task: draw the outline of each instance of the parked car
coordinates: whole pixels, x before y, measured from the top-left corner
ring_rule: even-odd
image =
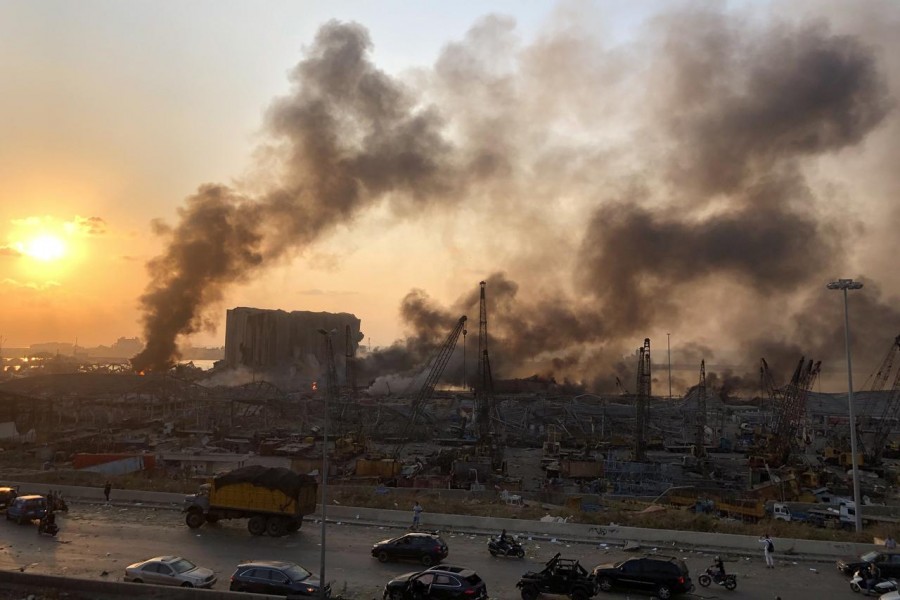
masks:
[[[178,586],[190,588],[212,588],[218,579],[211,569],[200,567],[188,560],[178,556],[159,556],[126,566],[124,581],[128,582]]]
[[[47,502],[45,496],[35,495],[27,495],[14,498],[7,508],[6,515],[6,519],[15,521],[20,524],[42,519],[47,513]]]
[[[485,582],[479,577],[475,571],[464,567],[437,565],[424,571],[407,573],[390,580],[385,587],[383,595],[384,600],[444,600],[464,598],[478,600],[486,600],[488,596]]]
[[[6,486],[4,487],[0,487],[0,510],[7,508],[14,498],[16,498],[18,494],[18,489],[15,487],[10,487]]]
[[[263,561],[251,561],[238,565],[231,577],[230,590],[236,591],[287,596],[319,596],[322,583],[316,575],[301,566],[291,562],[261,560]],[[325,590],[326,598],[331,596],[331,587],[326,585]]]
[[[662,600],[666,600],[674,595],[690,592],[693,588],[688,569],[683,560],[675,558],[655,555],[651,557],[635,557],[613,564],[599,565],[592,570],[592,575],[601,591],[609,592],[616,588],[625,588],[643,591]]]
[[[380,541],[374,544],[371,552],[372,556],[383,562],[390,560],[416,560],[427,566],[437,563],[446,558],[449,552],[447,544],[436,534],[415,532],[417,533],[409,533],[399,537]]]

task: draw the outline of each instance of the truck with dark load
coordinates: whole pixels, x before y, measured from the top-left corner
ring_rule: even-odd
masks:
[[[298,530],[302,525],[302,516],[314,513],[316,508],[317,483],[311,476],[299,474],[285,468],[270,468],[259,466],[249,466],[240,468],[212,479],[201,486],[199,492],[186,497],[184,509],[186,525],[193,529],[201,527],[205,523],[215,523],[223,519],[248,518],[248,530],[253,535],[267,534],[276,538]]]

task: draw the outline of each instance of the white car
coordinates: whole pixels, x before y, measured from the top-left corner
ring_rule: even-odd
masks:
[[[124,582],[145,583],[160,585],[171,585],[183,587],[210,588],[216,583],[217,579],[213,571],[207,568],[197,566],[189,560],[176,556],[159,556],[126,566]]]

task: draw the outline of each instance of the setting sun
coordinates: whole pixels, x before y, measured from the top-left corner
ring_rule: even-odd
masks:
[[[47,262],[62,258],[66,252],[66,245],[60,238],[48,234],[44,234],[36,237],[20,245],[20,252],[35,259]]]

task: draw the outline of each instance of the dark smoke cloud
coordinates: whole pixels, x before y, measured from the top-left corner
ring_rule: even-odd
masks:
[[[339,224],[352,220],[365,206],[389,190],[421,204],[443,197],[459,177],[447,158],[452,148],[440,133],[441,121],[434,110],[419,107],[406,88],[373,66],[367,57],[371,46],[367,32],[359,25],[330,22],[321,28],[305,59],[292,71],[293,93],[274,102],[267,114],[267,129],[274,141],[264,154],[279,173],[264,192],[252,198],[220,185],[202,186],[179,213],[179,223],[168,232],[169,244],[164,254],[148,263],[151,280],[141,300],[147,347],[132,361],[137,370],[167,368],[178,355],[176,338],[202,329],[204,310],[221,298],[225,287],[243,281],[274,260],[315,240]]]
[[[700,4],[654,17],[635,41],[613,47],[573,12],[562,10],[529,47],[522,47],[510,18],[488,17],[476,23],[464,39],[447,45],[433,69],[421,69],[402,83],[375,68],[368,60],[369,37],[359,25],[327,23],[292,74],[293,92],[271,104],[265,121],[271,141],[260,153],[274,176],[252,197],[221,186],[203,187],[182,211],[165,254],[150,263],[153,279],[143,299],[148,350],[134,364],[159,369],[177,355],[176,338],[203,327],[203,314],[229,284],[246,280],[275,259],[289,257],[386,198],[398,218],[465,215],[466,226],[445,233],[471,256],[455,273],[486,274],[491,363],[496,377],[541,375],[584,383],[598,391],[614,391],[617,378],[633,392],[635,350],[645,337],[678,330],[677,362],[723,366],[707,376],[727,393],[743,388],[755,394],[761,357],[786,378],[801,355],[826,361],[841,358],[840,298],[823,288],[826,280],[858,271],[859,246],[871,249],[892,241],[863,216],[855,216],[848,193],[815,168],[844,156],[870,161],[863,144],[889,127],[897,131],[889,71],[883,67],[890,50],[865,45],[866,20],[841,29],[819,18],[751,19]],[[469,331],[478,332],[478,275],[458,283],[459,300],[443,304],[417,289],[402,299],[401,312],[409,336],[365,359],[369,375],[415,372],[443,341],[462,313],[469,316]],[[866,360],[885,351],[900,325],[894,299],[900,288],[867,283],[863,293],[853,293],[855,328],[873,349],[862,352]],[[681,390],[697,383],[692,368],[674,377]],[[653,341],[654,362],[659,365],[659,339]],[[455,379],[461,365],[454,361],[447,369]],[[884,165],[877,177],[897,177]],[[896,18],[900,8],[883,5]]]

